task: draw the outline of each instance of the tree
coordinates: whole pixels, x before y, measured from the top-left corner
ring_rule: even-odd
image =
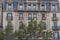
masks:
[[[6,32],[5,39],[6,40],[13,40],[14,39],[13,34],[13,28],[12,23],[8,23],[5,29],[5,34]]]
[[[43,29],[44,31],[44,26],[41,20],[38,24],[38,33],[39,37],[42,37]]]
[[[19,27],[19,28],[18,32],[15,32],[16,40],[25,40],[23,39],[27,36],[25,36],[26,32],[25,25],[22,23]]]
[[[36,33],[37,29],[37,22],[33,20],[31,20],[28,25],[27,30],[27,31],[29,35],[28,37],[32,39],[33,37],[33,40],[36,36],[37,32]]]
[[[26,28],[25,24],[22,23],[19,27],[19,30],[15,32],[15,34],[16,38],[15,36],[16,40],[28,40],[30,39],[31,40],[32,38],[36,40],[39,40],[37,39],[43,37],[43,40],[48,40],[49,37],[51,37],[52,33],[47,31],[47,34],[44,38],[43,31],[44,29],[45,31],[45,26],[42,22],[41,20],[37,25],[37,22],[33,20],[31,20]],[[25,38],[26,39],[24,39],[24,38]]]
[[[3,30],[0,30],[0,40],[4,40],[5,38],[5,34]]]

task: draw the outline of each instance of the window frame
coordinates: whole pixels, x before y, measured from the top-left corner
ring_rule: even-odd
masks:
[[[58,26],[57,22],[53,22],[54,27],[57,27]]]
[[[23,13],[19,13],[19,19],[23,19]]]
[[[13,10],[13,4],[9,4],[11,5],[10,7],[8,3],[7,5],[7,10]]]
[[[54,40],[58,39],[59,40],[59,32],[53,32],[53,37],[54,39]],[[55,39],[56,36],[54,35],[57,35],[57,38]],[[58,33],[56,34],[54,34],[54,33]]]
[[[47,16],[44,14],[42,14],[42,18],[45,17]]]
[[[57,5],[55,4],[51,4],[51,11],[57,11]],[[53,5],[55,5],[54,9],[53,6]]]
[[[44,11],[45,9],[46,11],[46,4],[41,4],[40,6],[40,10]],[[42,9],[42,5],[44,5],[44,9]]]
[[[28,20],[31,20],[32,18],[32,13],[28,13]]]
[[[37,13],[33,13],[33,19],[35,19],[36,18],[37,20]]]
[[[7,13],[7,19],[8,19],[12,20],[13,18],[13,14],[11,13]],[[10,15],[9,16],[9,14],[10,14]]]
[[[27,8],[28,10],[32,10],[32,4],[27,4]]]
[[[17,5],[19,5],[18,8],[20,10],[24,10],[24,4],[19,4]],[[21,5],[23,5],[21,7],[23,8],[20,8],[20,5]]]
[[[36,4],[33,4],[33,10],[36,10],[37,8]]]
[[[53,14],[54,19],[56,16],[57,18],[56,14]]]

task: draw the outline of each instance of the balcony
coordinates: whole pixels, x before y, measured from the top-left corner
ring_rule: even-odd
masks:
[[[58,17],[52,17],[52,21],[58,21]]]
[[[13,3],[13,0],[6,0],[7,3]]]
[[[19,16],[19,20],[23,20],[23,17],[20,18]]]
[[[57,11],[57,8],[55,8],[53,9],[52,7],[51,11]]]
[[[52,26],[52,29],[55,30],[60,30],[60,26]]]
[[[42,17],[42,20],[46,20],[46,17]]]
[[[6,17],[7,22],[8,21],[12,21],[13,19],[13,17]]]

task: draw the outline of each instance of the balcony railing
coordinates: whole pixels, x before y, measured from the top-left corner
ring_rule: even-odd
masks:
[[[23,20],[23,17],[19,17],[19,20]]]
[[[52,17],[53,22],[54,21],[58,21],[58,17]]]
[[[42,20],[46,20],[46,17],[42,17]]]
[[[52,29],[55,30],[60,30],[60,26],[52,26]]]
[[[13,17],[6,17],[6,20],[11,21],[13,20]]]

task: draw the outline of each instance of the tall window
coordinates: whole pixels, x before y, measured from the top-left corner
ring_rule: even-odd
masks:
[[[43,32],[43,36],[46,37],[47,36],[47,32]]]
[[[8,4],[8,10],[12,10],[12,4]]]
[[[54,27],[57,27],[57,22],[54,22]]]
[[[12,13],[8,13],[7,16],[8,19],[12,19],[13,17],[12,18]]]
[[[56,17],[56,14],[53,14],[53,17]]]
[[[27,0],[30,1],[37,1],[35,0]]]
[[[43,28],[46,29],[46,22],[42,22],[44,26]]]
[[[42,14],[42,17],[45,17],[45,14]]]
[[[12,13],[8,13],[7,15],[8,17],[12,17]]]
[[[37,14],[35,12],[33,15],[33,19],[37,19]]]
[[[30,13],[28,13],[28,20],[31,20],[32,18],[32,14]]]
[[[45,10],[45,5],[41,5],[41,10]]]
[[[19,27],[22,23],[23,25],[23,22],[19,22]]]
[[[52,5],[52,11],[55,11],[56,9],[56,5]]]
[[[33,10],[36,10],[36,4],[33,4]]]
[[[55,40],[59,40],[59,32],[55,32],[53,33],[54,39]]]
[[[28,4],[28,10],[31,10],[32,8],[31,4]]]
[[[11,20],[10,22],[7,23],[10,24],[11,24]]]
[[[21,10],[23,10],[23,5],[21,3],[19,6],[20,11]]]
[[[19,19],[23,19],[23,13],[20,13],[19,15]]]

